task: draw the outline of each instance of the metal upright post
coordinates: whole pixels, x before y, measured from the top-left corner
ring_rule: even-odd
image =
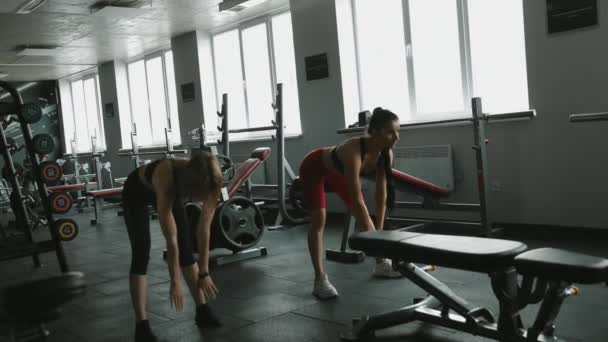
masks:
[[[484,235],[489,237],[493,235],[493,222],[489,219],[488,214],[487,197],[488,199],[487,186],[487,150],[486,131],[487,117],[482,110],[481,98],[476,97],[472,99],[472,108],[474,139],[474,144],[473,149],[475,149],[478,190],[480,210],[480,226]]]

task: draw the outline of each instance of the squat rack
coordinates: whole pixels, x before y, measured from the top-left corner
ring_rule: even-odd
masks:
[[[241,133],[265,131],[276,131],[272,138],[276,142],[277,156],[277,184],[252,184],[249,179],[246,183],[246,187],[247,195],[251,198],[252,190],[256,188],[271,189],[277,189],[278,193],[278,214],[274,225],[268,228],[268,230],[277,230],[287,227],[281,223],[284,221],[289,225],[297,225],[309,222],[309,217],[296,218],[287,211],[287,187],[286,174],[292,182],[296,179],[295,173],[285,157],[285,138],[284,131],[285,127],[283,109],[283,84],[277,84],[275,101],[272,106],[276,119],[271,121],[271,125],[267,126],[238,129],[229,129],[228,120],[228,94],[223,94],[221,112],[216,113],[221,119],[221,126],[216,128],[222,133],[222,140],[217,142],[222,145],[222,154],[229,157],[230,149],[229,133]]]
[[[34,241],[31,225],[21,189],[16,176],[16,172],[11,154],[8,150],[7,141],[4,129],[0,124],[0,149],[5,163],[4,167],[8,168],[8,180],[13,190],[16,194],[18,215],[24,218],[22,224],[25,232],[26,242],[20,241],[14,246],[5,246],[0,249],[0,261],[32,256],[35,267],[41,267],[38,254],[55,251],[61,271],[65,273],[69,270],[62,244],[59,237],[59,233],[55,228],[55,224],[48,195],[47,186],[40,176],[36,175],[36,183],[45,212],[48,226],[50,231],[51,239],[43,241]],[[17,89],[6,81],[0,81],[0,87],[9,93],[13,101],[0,103],[0,117],[16,113],[22,132],[27,153],[34,171],[40,170],[40,160],[38,155],[34,150],[32,133],[29,125],[21,113],[26,108],[21,95]]]

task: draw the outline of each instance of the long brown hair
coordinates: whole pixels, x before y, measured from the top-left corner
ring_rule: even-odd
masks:
[[[183,190],[190,190],[191,192],[201,194],[206,196],[211,195],[219,195],[224,180],[218,160],[211,153],[203,151],[194,151],[185,169],[185,174],[186,178],[184,183],[188,188]]]
[[[392,175],[392,165],[390,155],[391,148],[386,148],[381,151],[381,156],[379,161],[384,169],[385,173],[387,194],[387,207],[390,208],[394,207],[395,201],[395,190]],[[397,115],[389,110],[378,107],[374,109],[374,110],[367,128],[367,133],[372,135],[374,130],[380,130],[384,128],[388,122],[400,120]]]

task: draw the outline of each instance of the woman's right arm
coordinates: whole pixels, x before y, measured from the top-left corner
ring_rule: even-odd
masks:
[[[172,182],[168,181],[173,179],[172,170],[167,163],[158,165],[152,183],[156,192],[158,216],[162,231],[166,241],[167,257],[167,261],[172,288],[181,288],[181,280],[179,260],[179,250],[177,236],[177,229],[175,220],[173,213],[174,191],[171,191]],[[176,302],[175,305],[178,310],[181,310],[182,303]]]
[[[366,230],[375,230],[374,224],[370,216],[363,197],[361,189],[360,173],[361,167],[360,152],[351,144],[343,145],[346,150],[344,154],[345,176],[346,177],[350,195],[353,203],[353,214],[355,217],[362,225],[361,229]]]

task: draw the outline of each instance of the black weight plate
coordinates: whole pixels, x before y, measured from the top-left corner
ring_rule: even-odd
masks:
[[[24,121],[30,124],[32,124],[37,122],[41,119],[42,115],[42,110],[40,106],[34,103],[27,103],[29,104],[24,104],[21,108],[20,114]]]
[[[227,248],[233,251],[243,250],[255,246],[262,238],[264,231],[264,222],[261,210],[248,198],[236,196],[223,203],[218,209],[215,215],[214,220],[219,238],[222,242],[223,247]]]
[[[48,134],[38,134],[33,137],[32,144],[32,150],[38,154],[50,154],[54,149],[54,142],[52,136]]]

